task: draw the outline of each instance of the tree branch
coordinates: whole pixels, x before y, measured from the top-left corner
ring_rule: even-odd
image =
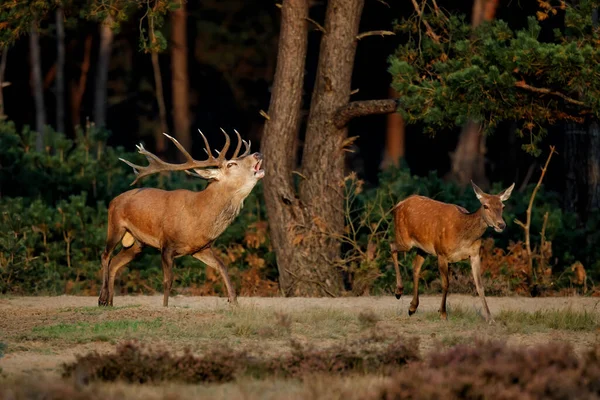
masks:
[[[417,0],[412,0],[412,3],[415,10],[420,19],[421,23],[422,22],[426,28],[426,34],[433,40],[437,43],[441,42],[440,41],[440,36],[435,33],[430,25],[427,21],[422,19],[423,14],[422,11],[416,1]]]
[[[585,106],[584,102],[574,99],[562,93],[545,88],[539,88],[529,85],[522,80],[522,81],[515,82],[514,86],[520,88],[533,92],[543,94],[547,94],[556,96],[560,97],[569,103],[580,106]]]
[[[395,35],[395,33],[391,31],[381,30],[377,30],[373,31],[370,31],[364,32],[356,36],[356,39],[359,40],[363,39],[364,37],[373,36],[386,36]]]
[[[345,126],[354,118],[368,115],[381,114],[388,114],[396,111],[399,103],[399,99],[384,99],[382,100],[377,100],[355,101],[351,102],[337,111],[334,116],[333,122],[338,129],[339,129]]]

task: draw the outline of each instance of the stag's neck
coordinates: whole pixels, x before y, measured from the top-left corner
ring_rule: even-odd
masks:
[[[473,241],[477,240],[482,237],[486,230],[488,226],[483,217],[483,207],[481,207],[475,212],[470,214],[464,215],[465,221],[465,226],[463,232],[465,239],[470,239]]]
[[[218,181],[209,185],[204,191],[212,205],[215,212],[214,217],[214,222],[209,233],[210,239],[216,239],[231,223],[239,214],[243,206],[243,202],[248,195],[250,191],[240,190],[229,190],[220,186]]]

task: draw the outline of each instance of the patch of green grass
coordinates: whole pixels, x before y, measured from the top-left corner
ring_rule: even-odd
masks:
[[[136,308],[142,307],[138,304],[136,305],[129,305],[113,307],[86,306],[84,307],[65,307],[58,310],[59,314],[60,313],[72,312],[84,315],[99,315],[108,312],[125,309]]]
[[[510,332],[520,332],[525,333],[550,329],[572,331],[593,331],[599,327],[600,321],[597,314],[592,312],[567,309],[562,310],[540,310],[530,313],[522,311],[510,310],[502,310],[495,318],[496,321],[505,324]]]
[[[163,322],[161,318],[157,318],[153,320],[125,320],[107,321],[96,323],[81,322],[75,323],[62,323],[45,326],[37,326],[32,329],[31,334],[27,335],[28,339],[45,340],[59,340],[71,343],[82,343],[94,341],[109,341],[145,337],[149,334],[155,333],[163,327]]]

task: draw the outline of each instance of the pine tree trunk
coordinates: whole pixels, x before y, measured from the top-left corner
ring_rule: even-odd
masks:
[[[107,85],[109,65],[114,34],[111,27],[113,20],[110,14],[102,23],[100,27],[100,44],[98,64],[96,79],[94,103],[94,121],[97,127],[102,127],[106,126],[107,94]]]
[[[384,154],[381,166],[384,169],[390,166],[398,167],[405,154],[405,124],[401,114],[397,112],[388,114],[387,123],[385,147]],[[390,98],[397,98],[398,96],[397,92],[390,87],[389,92]]]
[[[166,137],[162,134],[168,132],[167,117],[166,108],[164,98],[164,94],[162,82],[162,78],[159,60],[159,56],[157,51],[153,50],[151,53],[151,58],[155,83],[155,94],[159,110],[160,130],[155,132],[155,154],[160,156],[164,155],[167,149],[166,146]],[[149,29],[151,42],[155,46],[156,38],[154,32],[154,26],[151,21]]]
[[[65,133],[65,109],[64,92],[65,86],[64,77],[65,55],[65,44],[64,21],[63,23],[64,16],[63,9],[59,7],[56,11],[57,50],[56,82],[56,126],[58,132]]]
[[[294,233],[290,228],[296,225],[303,214],[303,210],[296,196],[292,173],[296,166],[297,139],[301,118],[301,112],[305,62],[307,48],[308,18],[308,2],[304,0],[284,0],[282,6],[281,26],[275,75],[270,104],[268,112],[269,118],[265,123],[261,144],[261,150],[264,155],[265,176],[264,181],[264,193],[269,222],[270,238],[276,252],[280,287],[284,295],[294,295],[295,270],[299,270],[294,243]]]
[[[88,35],[85,40],[84,45],[84,52],[80,70],[79,80],[76,83],[71,81],[71,94],[70,98],[71,104],[71,120],[73,128],[81,124],[81,107],[86,86],[90,65],[92,42],[92,36]]]
[[[36,150],[41,152],[44,148],[44,134],[46,122],[45,108],[43,94],[43,86],[41,70],[41,61],[39,41],[39,36],[37,28],[36,21],[33,21],[31,25],[30,38],[30,51],[32,74],[32,82],[35,102],[36,122],[36,130],[37,134],[36,139]]]
[[[451,157],[452,164],[451,169],[451,175],[453,180],[462,186],[466,186],[472,180],[482,187],[487,187],[488,183],[485,171],[485,155],[486,151],[485,140],[480,124],[470,121],[463,128],[460,134],[457,146]],[[477,27],[484,21],[489,21],[494,19],[499,0],[474,0],[471,19],[473,28]]]
[[[178,140],[186,149],[191,149],[190,117],[189,106],[189,88],[187,52],[187,29],[186,25],[187,15],[184,1],[182,2],[181,7],[171,13],[171,48],[172,70],[173,119],[175,134]],[[182,155],[178,153],[181,158]]]
[[[337,128],[333,122],[336,111],[348,104],[351,90],[351,81],[357,42],[356,38],[363,6],[365,0],[330,0],[327,9],[323,36],[321,42],[316,81],[308,119],[302,163],[302,172],[303,178],[300,182],[300,201],[307,211],[303,223],[307,236],[305,244],[296,253],[298,262],[295,273],[297,277],[295,293],[305,295],[339,294],[343,288],[340,271],[336,270],[333,264],[340,256],[339,240],[334,236],[344,233],[343,190],[345,157],[344,142],[347,137],[347,127]]]

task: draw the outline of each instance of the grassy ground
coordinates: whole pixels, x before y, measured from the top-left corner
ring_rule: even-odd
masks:
[[[530,345],[552,341],[568,342],[580,353],[600,342],[600,302],[593,298],[488,298],[496,324],[487,325],[479,315],[480,303],[476,297],[453,295],[449,297],[449,322],[440,321],[437,313],[440,297],[423,295],[418,313],[408,318],[407,311],[410,298],[370,297],[332,299],[274,298],[241,298],[239,307],[230,307],[223,298],[177,296],[171,299],[169,308],[162,308],[162,296],[115,297],[115,308],[100,308],[95,306],[96,298],[64,296],[54,297],[0,297],[0,341],[6,345],[0,367],[7,382],[39,376],[52,379],[58,376],[62,363],[74,361],[75,355],[92,351],[113,352],[116,344],[133,338],[153,347],[162,347],[177,352],[188,348],[197,354],[224,345],[252,353],[275,356],[291,352],[291,339],[321,347],[329,346],[358,338],[373,329],[388,336],[419,337],[421,353],[482,339],[501,339],[513,344]],[[157,387],[96,383],[93,387],[108,397],[159,398],[175,392],[179,398],[192,398],[202,395],[218,398],[314,398],[320,388],[335,389],[335,393],[356,398],[384,380],[381,376],[347,377],[316,377],[307,382],[272,379],[263,381],[244,379],[231,383],[215,385],[190,385],[170,384]]]

